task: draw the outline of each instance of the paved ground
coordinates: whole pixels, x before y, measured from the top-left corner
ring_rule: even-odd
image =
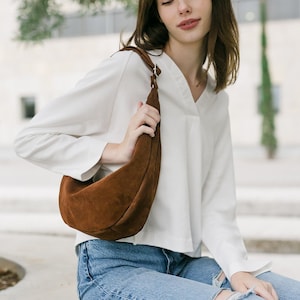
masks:
[[[28,300],[77,299],[76,290],[76,258],[74,250],[74,233],[61,221],[57,207],[57,195],[60,176],[30,165],[26,162],[16,158],[11,149],[0,149],[0,162],[1,166],[0,177],[0,256],[15,261],[24,267],[26,271],[25,278],[14,287],[0,292],[0,300]],[[274,264],[274,271],[300,280],[300,146],[279,151],[277,160],[271,161],[266,160],[262,151],[258,149],[235,148],[235,159],[237,183],[239,222],[242,232],[251,251],[250,256],[262,259],[271,259]]]
[[[73,237],[68,237],[24,234],[18,235],[0,234],[1,245],[5,245],[5,251],[1,250],[2,255],[19,263],[26,269],[26,273],[25,278],[14,287],[0,292],[0,300],[51,300],[55,299],[62,300],[77,300],[76,287],[76,259],[73,246]],[[300,262],[300,255],[263,254],[251,253],[251,257],[264,260],[271,259],[274,265],[273,270],[282,274],[291,276],[296,279],[300,280],[300,274],[299,270]]]
[[[5,247],[1,246],[1,254],[7,259],[12,260],[21,265],[26,271],[25,277],[15,286],[0,292],[0,300],[51,300],[55,299],[60,300],[73,300],[77,299],[76,288],[76,258],[73,245],[74,241],[74,237],[41,235],[31,234],[12,234],[0,233],[1,245],[5,245]]]

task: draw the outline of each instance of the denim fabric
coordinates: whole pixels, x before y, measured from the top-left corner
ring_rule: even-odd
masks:
[[[183,254],[155,247],[99,240],[91,240],[77,246],[78,256],[78,293],[81,300],[177,300],[214,300],[223,289],[230,289],[230,283],[226,278],[220,282],[219,278],[222,271],[215,261],[209,257],[192,258]],[[300,283],[269,272],[259,276],[262,280],[270,281],[277,291],[281,300],[295,300],[300,294]],[[259,300],[261,298],[250,292],[240,295],[233,299]]]

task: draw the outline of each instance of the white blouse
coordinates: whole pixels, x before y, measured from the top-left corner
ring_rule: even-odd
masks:
[[[201,244],[204,243],[223,270],[229,279],[237,271],[252,272],[256,275],[270,269],[270,263],[248,260],[245,247],[235,219],[236,199],[227,94],[223,91],[217,94],[214,91],[215,81],[209,76],[206,88],[196,103],[185,78],[180,70],[170,57],[157,51],[152,51],[152,61],[158,65],[162,72],[158,79],[159,95],[161,110],[161,133],[162,155],[160,179],[154,203],[145,226],[137,235],[119,241],[156,246],[187,254],[193,257],[201,257]],[[71,90],[66,94],[52,102],[32,119],[30,123],[17,137],[15,143],[16,152],[22,157],[44,168],[82,180],[86,180],[94,176],[101,177],[119,168],[120,165],[102,165],[98,163],[106,143],[118,143],[122,141],[127,129],[128,122],[136,110],[138,101],[145,101],[150,89],[150,78],[151,72],[144,64],[138,55],[130,51],[122,51],[115,54],[101,63],[98,67],[89,73]],[[94,238],[78,231],[76,244]]]

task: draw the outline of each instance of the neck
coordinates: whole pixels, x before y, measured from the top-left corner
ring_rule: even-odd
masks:
[[[187,80],[190,84],[196,86],[200,84],[203,78],[203,72],[202,68],[205,55],[203,44],[191,45],[188,46],[186,45],[181,46],[173,42],[173,43],[170,42],[166,45],[165,50],[166,54],[168,54],[180,69]]]

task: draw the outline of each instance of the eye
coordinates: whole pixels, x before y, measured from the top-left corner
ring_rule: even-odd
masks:
[[[160,4],[163,5],[168,5],[172,3],[174,1],[172,0],[168,0],[164,1]]]

